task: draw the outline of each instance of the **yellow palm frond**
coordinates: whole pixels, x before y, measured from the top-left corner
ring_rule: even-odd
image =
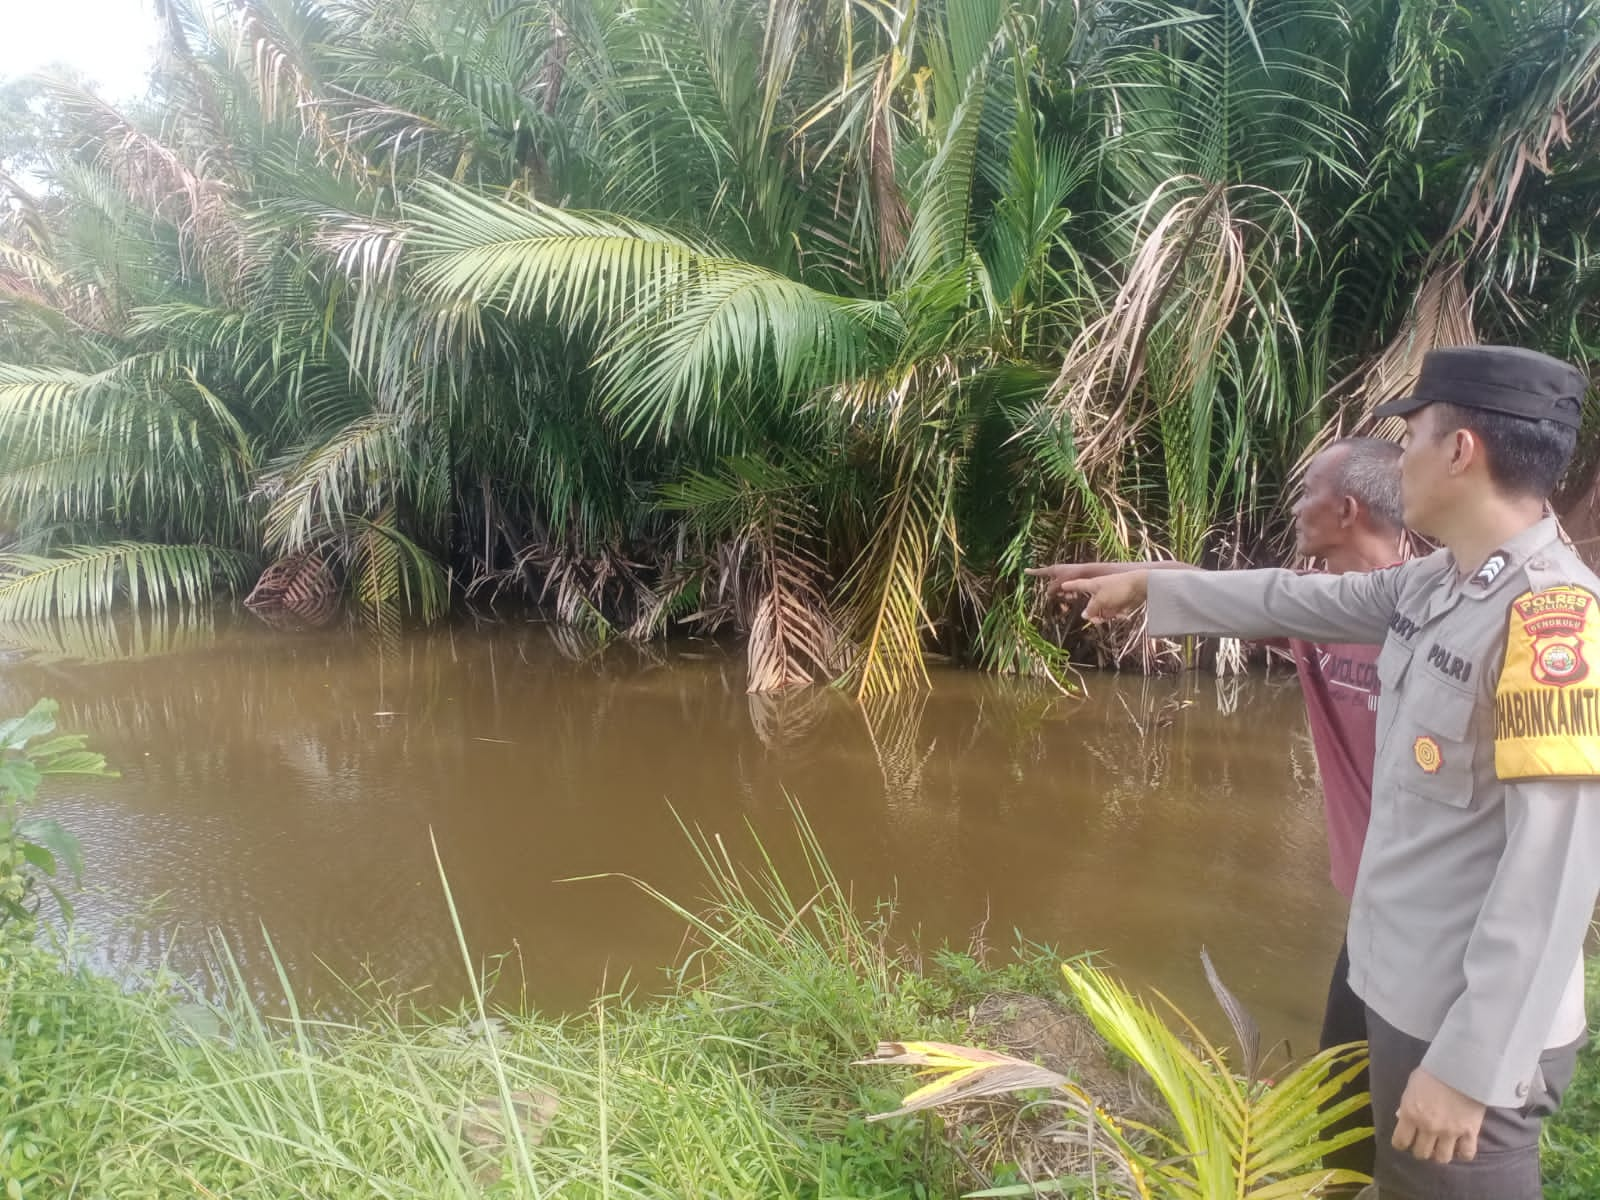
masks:
[[[916,1066],[932,1078],[906,1096],[897,1110],[870,1119],[882,1119],[1011,1092],[1047,1089],[1060,1095],[1078,1120],[1103,1132],[1125,1168],[1121,1176],[1138,1195],[1174,1200],[1286,1200],[1323,1195],[1329,1188],[1366,1181],[1360,1174],[1320,1166],[1326,1155],[1367,1135],[1370,1129],[1328,1132],[1365,1104],[1365,1096],[1341,1097],[1341,1092],[1365,1065],[1364,1046],[1330,1048],[1288,1072],[1280,1082],[1269,1084],[1235,1074],[1220,1051],[1180,1012],[1181,1035],[1148,1005],[1100,970],[1080,963],[1063,966],[1067,987],[1104,1039],[1150,1076],[1171,1117],[1157,1130],[1110,1116],[1065,1075],[1000,1052],[936,1042],[882,1042],[868,1063]],[[1254,1029],[1240,1005],[1214,980],[1236,1026]]]

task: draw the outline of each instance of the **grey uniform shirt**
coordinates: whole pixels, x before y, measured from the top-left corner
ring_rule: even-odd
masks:
[[[1194,633],[1380,644],[1378,731],[1371,819],[1352,902],[1348,935],[1351,986],[1373,1011],[1401,1031],[1432,1043],[1422,1065],[1438,1078],[1488,1106],[1521,1107],[1536,1084],[1541,1050],[1571,1044],[1584,1034],[1583,945],[1600,885],[1600,581],[1562,541],[1553,519],[1520,532],[1467,581],[1447,550],[1372,574],[1302,575],[1287,571],[1155,572],[1149,576],[1148,624],[1152,635]]]

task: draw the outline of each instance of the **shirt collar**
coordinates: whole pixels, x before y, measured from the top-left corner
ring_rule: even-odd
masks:
[[[1459,593],[1474,599],[1485,599],[1507,586],[1512,578],[1520,575],[1520,569],[1548,546],[1560,539],[1560,528],[1555,516],[1547,516],[1513,536],[1492,553],[1472,576],[1462,581],[1453,553],[1448,555],[1449,575]]]

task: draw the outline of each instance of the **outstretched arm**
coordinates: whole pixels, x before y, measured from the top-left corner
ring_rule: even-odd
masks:
[[[1126,614],[1148,600],[1148,628],[1151,635],[1206,634],[1257,639],[1284,637],[1377,644],[1383,641],[1395,608],[1403,566],[1376,572],[1335,575],[1302,575],[1286,570],[1224,571],[1152,569],[1164,563],[1130,569],[1124,564],[1088,564],[1068,568],[1050,567],[1032,573],[1048,580],[1050,598],[1088,597],[1084,616],[1092,622]]]

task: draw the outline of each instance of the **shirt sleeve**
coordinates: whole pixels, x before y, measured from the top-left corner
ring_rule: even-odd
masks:
[[[1367,573],[1304,575],[1281,569],[1214,572],[1152,572],[1148,577],[1148,632],[1155,636],[1199,634],[1257,639],[1287,637],[1316,642],[1383,643],[1397,602],[1404,565]]]
[[[1506,846],[1467,945],[1465,964],[1466,988],[1451,1006],[1421,1065],[1437,1078],[1486,1105],[1516,1108],[1528,1102],[1528,1089],[1575,971],[1581,969],[1583,945],[1600,885],[1600,780],[1522,781],[1505,785]]]
[[[1523,1105],[1541,1051],[1547,1047],[1567,988],[1581,966],[1583,945],[1600,887],[1600,725],[1591,673],[1600,663],[1600,602],[1585,588],[1564,586],[1526,592],[1510,605],[1503,662],[1495,687],[1495,767],[1504,785],[1505,845],[1470,937],[1464,962],[1466,987],[1450,1009],[1422,1064],[1435,1076],[1487,1105]]]

